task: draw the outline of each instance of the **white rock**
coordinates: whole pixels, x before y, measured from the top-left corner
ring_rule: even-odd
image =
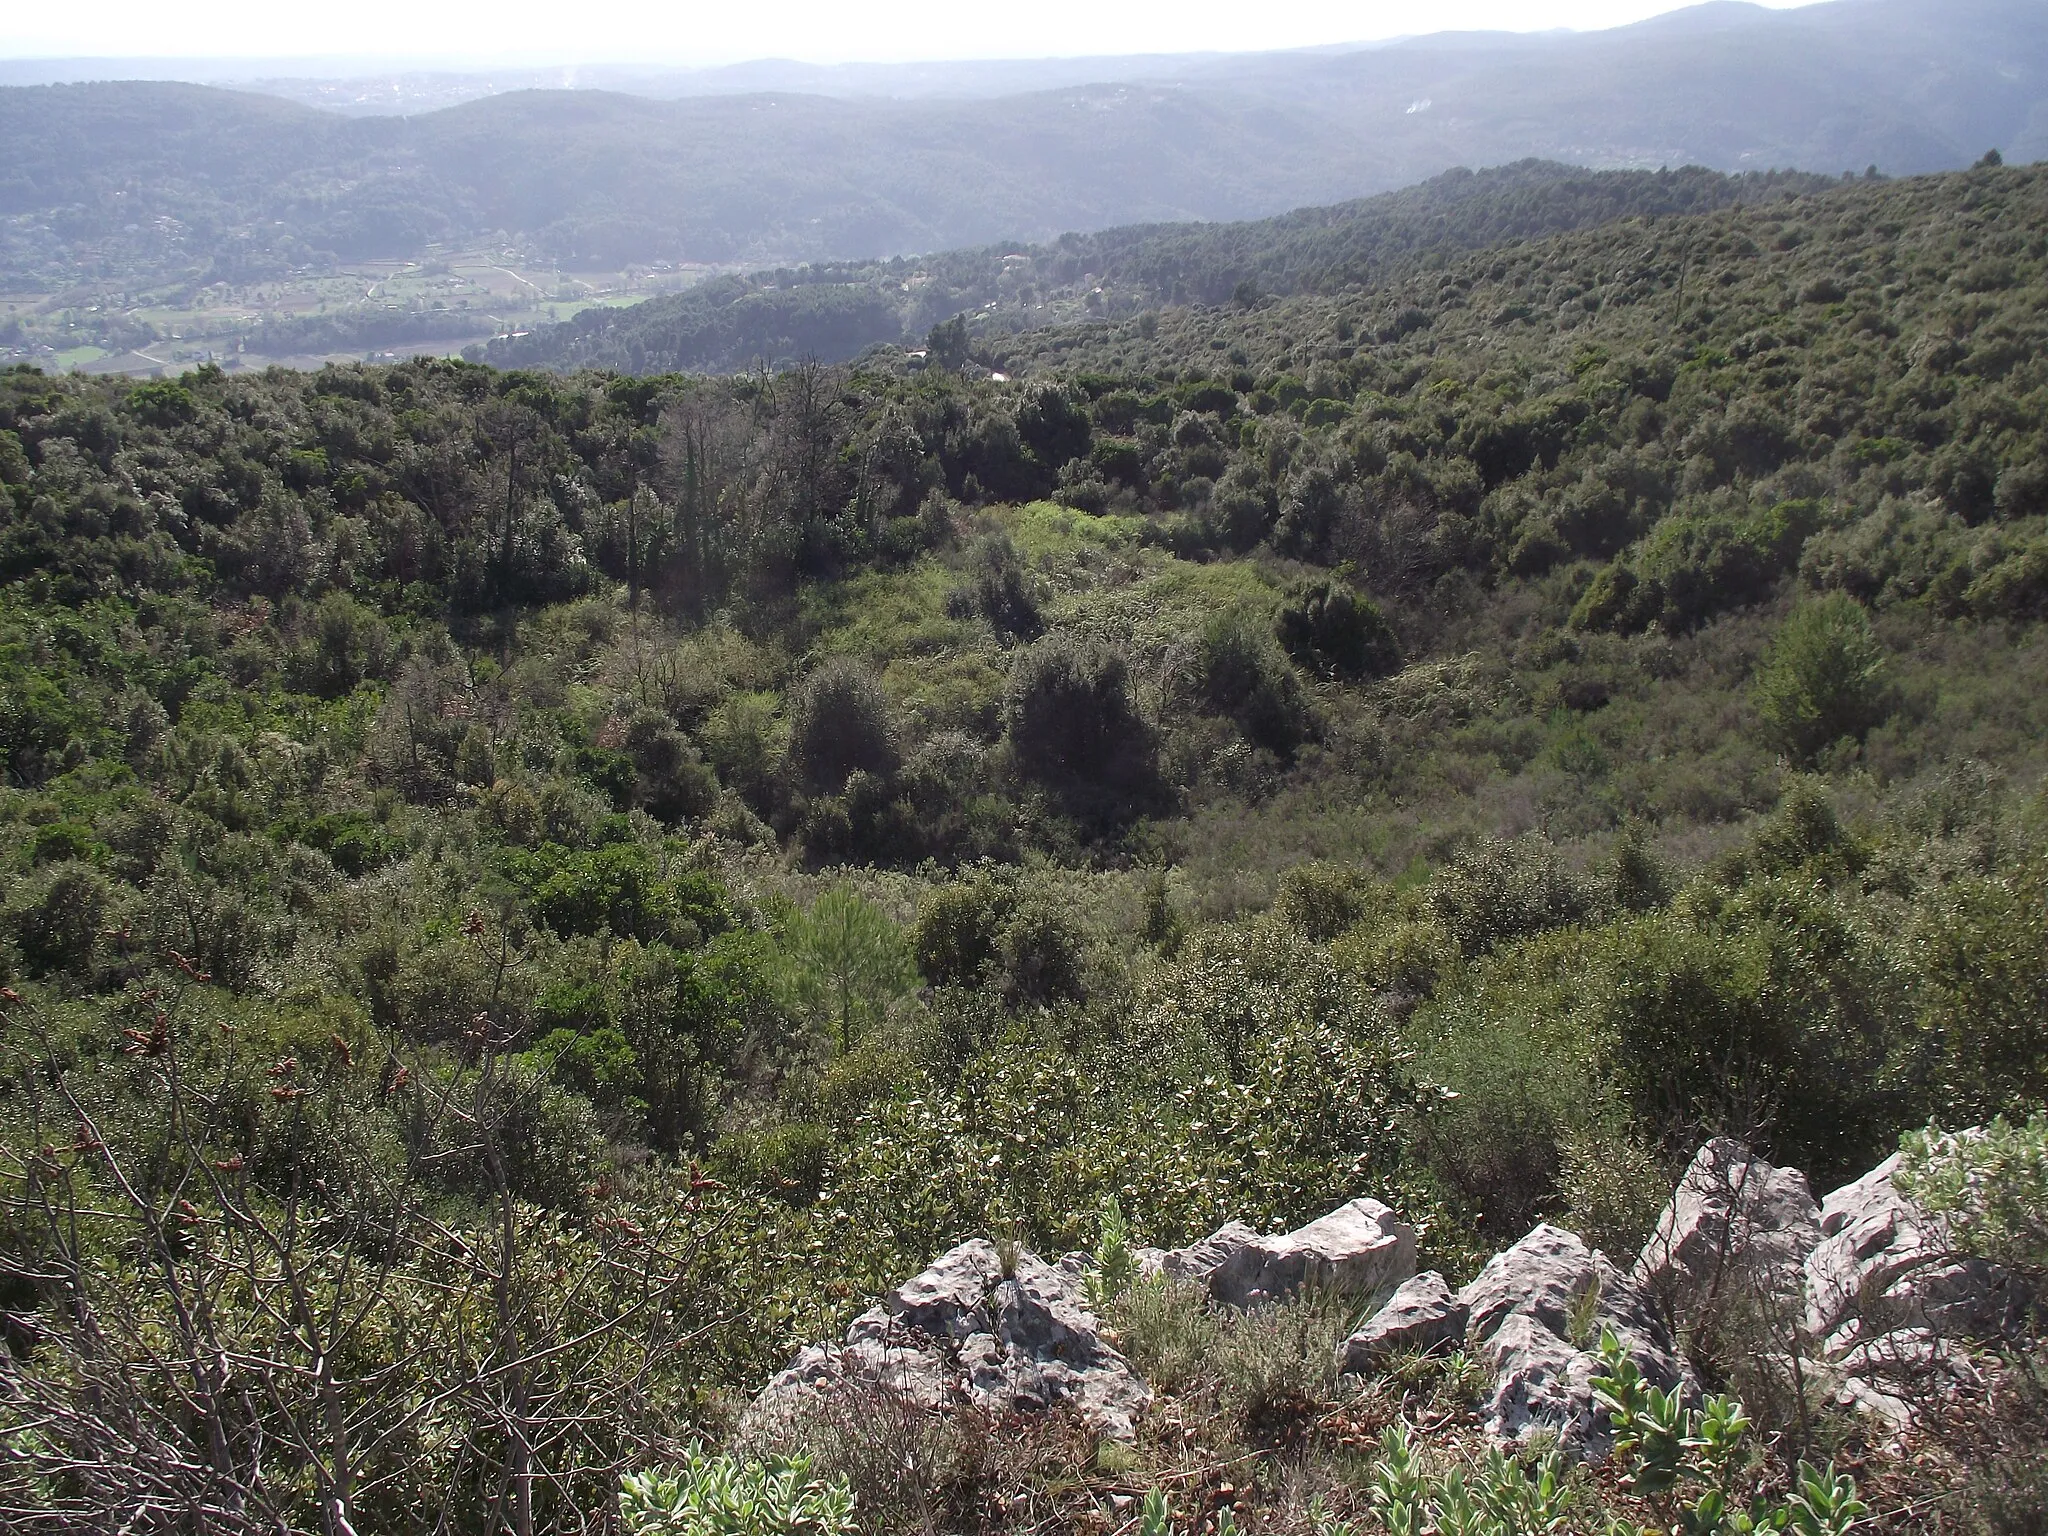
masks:
[[[1901,1159],[1896,1153],[1866,1175],[1829,1195],[1821,1207],[1822,1240],[1805,1261],[1806,1327],[1812,1337],[1849,1343],[1905,1327],[1928,1327],[1953,1336],[1978,1336],[1998,1332],[2010,1322],[2016,1302],[2013,1278],[1999,1266],[1957,1251],[1947,1225],[1917,1208],[1893,1184]]]
[[[1521,1441],[1542,1429],[1556,1433],[1567,1448],[1583,1453],[1604,1453],[1604,1419],[1596,1413],[1591,1381],[1601,1371],[1597,1351],[1602,1332],[1610,1329],[1650,1384],[1691,1395],[1697,1391],[1649,1297],[1602,1254],[1565,1230],[1542,1223],[1510,1248],[1496,1255],[1455,1299],[1467,1309],[1467,1346],[1492,1369],[1496,1381],[1486,1414],[1489,1431],[1502,1440]]]
[[[1292,1232],[1282,1235],[1260,1235],[1241,1222],[1231,1222],[1195,1245],[1163,1255],[1160,1267],[1171,1276],[1205,1285],[1216,1302],[1243,1307],[1282,1300],[1308,1285],[1355,1296],[1386,1295],[1415,1274],[1415,1230],[1379,1201],[1361,1197]]]
[[[1427,1271],[1404,1282],[1380,1309],[1336,1349],[1339,1374],[1371,1372],[1395,1354],[1431,1350],[1464,1339],[1468,1314],[1438,1271]]]
[[[1805,1261],[1805,1325],[1819,1355],[1841,1384],[1835,1400],[1900,1430],[1910,1425],[1924,1407],[1980,1383],[1958,1341],[1996,1336],[2014,1324],[2023,1302],[2015,1276],[1983,1258],[1958,1252],[1948,1224],[1927,1214],[1900,1192],[1894,1181],[1902,1160],[1896,1153],[1861,1178],[1831,1193],[1821,1206],[1821,1241]]]
[[[1773,1166],[1731,1139],[1715,1138],[1699,1148],[1636,1262],[1634,1277],[1666,1310],[1666,1315],[1688,1326],[1708,1323],[1730,1303],[1750,1299],[1766,1301],[1774,1311],[1798,1312],[1804,1262],[1821,1241],[1820,1212],[1802,1171]]]
[[[840,1393],[883,1390],[924,1411],[943,1412],[969,1402],[993,1414],[1060,1408],[1072,1410],[1111,1438],[1130,1438],[1151,1393],[1122,1356],[1105,1341],[1087,1304],[1080,1263],[1047,1264],[1028,1252],[1020,1253],[1008,1278],[994,1245],[978,1239],[956,1247],[852,1322],[842,1343],[808,1347],[769,1383],[741,1420],[740,1439],[766,1449],[796,1430],[805,1414]]]

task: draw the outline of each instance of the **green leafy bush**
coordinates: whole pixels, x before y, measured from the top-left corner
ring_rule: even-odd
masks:
[[[1811,763],[1838,740],[1858,740],[1886,717],[1892,706],[1884,652],[1861,605],[1845,595],[1831,594],[1802,603],[1779,629],[1759,666],[1752,693],[1767,736],[1801,763]]]
[[[795,693],[791,703],[789,756],[799,784],[813,793],[834,794],[843,788],[852,774],[862,772],[885,778],[895,771],[900,757],[893,711],[872,670],[851,659],[835,659],[820,664]]]
[[[1304,668],[1345,678],[1369,678],[1389,675],[1401,669],[1401,646],[1380,607],[1346,583],[1333,578],[1315,578],[1294,584],[1273,620],[1280,644]]]
[[[2021,1125],[1999,1117],[1976,1133],[1948,1134],[1933,1128],[1908,1134],[1901,1142],[1903,1161],[1897,1180],[1901,1190],[1930,1213],[1947,1219],[1954,1249],[1991,1259],[2030,1277],[2036,1285],[2048,1277],[2048,1115],[2037,1114]]]
[[[1200,643],[1202,697],[1207,706],[1234,719],[1249,740],[1287,760],[1316,730],[1315,716],[1289,663],[1274,645],[1263,626],[1244,613],[1217,614],[1204,625]]]
[[[1681,1393],[1648,1386],[1612,1331],[1603,1330],[1599,1351],[1602,1373],[1591,1380],[1597,1400],[1611,1417],[1615,1456],[1631,1491],[1646,1499],[1658,1516],[1658,1529],[1679,1529],[1702,1536],[1741,1536],[1770,1531],[1790,1531],[1799,1536],[1846,1536],[1868,1513],[1851,1478],[1836,1471],[1832,1462],[1819,1468],[1801,1460],[1793,1471],[1791,1492],[1781,1500],[1758,1488],[1741,1504],[1739,1483],[1749,1462],[1744,1449],[1751,1424],[1740,1402],[1725,1395],[1708,1398],[1698,1410],[1684,1407]]]
[[[1149,767],[1151,737],[1130,696],[1126,658],[1109,647],[1057,631],[1018,656],[1012,668],[1004,704],[1005,724],[1019,763],[1029,775],[1056,786],[1111,785],[1126,788],[1143,778]]]
[[[854,1499],[844,1479],[826,1481],[814,1475],[810,1461],[803,1456],[755,1464],[697,1447],[692,1447],[676,1465],[622,1475],[619,1495],[620,1517],[631,1536],[852,1536]]]

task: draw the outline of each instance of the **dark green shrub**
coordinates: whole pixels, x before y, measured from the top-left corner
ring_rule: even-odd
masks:
[[[1315,578],[1295,584],[1275,617],[1275,634],[1295,662],[1313,671],[1348,678],[1369,678],[1389,675],[1401,669],[1400,645],[1379,606],[1346,583],[1330,578]]]
[[[837,794],[855,771],[889,777],[898,765],[898,745],[893,713],[872,668],[849,658],[836,658],[820,664],[797,689],[791,703],[789,759],[800,786],[812,793]]]
[[[6,913],[16,943],[33,974],[68,971],[82,975],[89,972],[114,905],[114,892],[106,877],[88,863],[68,862],[53,865],[43,875],[18,887]]]
[[[635,1094],[640,1078],[639,1061],[624,1033],[615,1025],[605,1024],[589,1030],[558,1028],[546,1032],[527,1055],[531,1064],[547,1072],[553,1079],[601,1107],[645,1110]]]
[[[1907,977],[1884,937],[1866,930],[1822,889],[1796,876],[1757,882],[1706,922],[1666,913],[1622,923],[1599,955],[1601,974],[1588,980],[1589,1026],[1610,1052],[1610,1068],[1638,1123],[1662,1146],[1681,1155],[1706,1132],[1737,1134],[1808,1170],[1818,1183],[1852,1175],[1880,1156],[1904,1107],[1892,1067],[1912,1032]]]
[[[650,942],[672,938],[692,942],[730,930],[737,922],[721,881],[705,871],[687,870],[664,877],[645,848],[633,843],[617,843],[594,849],[572,851],[551,843],[530,852],[506,849],[501,864],[526,891],[534,917],[562,937],[610,935]]]
[[[314,613],[311,633],[297,651],[293,667],[300,685],[307,691],[330,699],[345,695],[366,680],[387,678],[398,658],[397,641],[379,615],[343,592],[324,596]]]
[[[2048,538],[2034,538],[2005,554],[1970,582],[1961,599],[1968,610],[1983,617],[2022,620],[2038,618],[2048,613]]]
[[[1926,984],[1915,1064],[1931,1112],[1951,1124],[1978,1123],[1996,1113],[2019,1115],[2048,1099],[2048,982],[2048,863],[2039,856],[2007,875],[1961,880],[1930,898],[1915,935]]]
[[[1085,993],[1084,936],[1072,913],[1050,892],[1032,892],[1019,902],[1005,925],[1001,938],[1001,957],[1006,993],[1016,1002],[1036,1007],[1083,999]]]
[[[111,851],[96,836],[92,827],[73,821],[66,820],[44,824],[36,828],[30,847],[31,860],[37,865],[72,861],[91,863],[101,863]]]
[[[997,533],[978,539],[966,553],[968,583],[949,600],[949,609],[985,617],[1000,638],[1030,641],[1042,633],[1043,625],[1031,578],[1007,534]]]
[[[722,784],[758,813],[766,816],[775,809],[778,793],[776,762],[778,755],[772,705],[767,695],[734,694],[716,705],[697,734],[701,747]]]
[[[1763,601],[1796,565],[1804,543],[1819,524],[1818,503],[1788,500],[1761,512],[1706,510],[1668,515],[1620,562],[1604,569],[1583,594],[1570,619],[1574,628],[1629,633],[1654,625],[1671,634],[1685,633],[1722,612]]]
[[[389,829],[362,812],[338,811],[316,816],[291,830],[298,841],[325,853],[340,871],[351,878],[358,878],[401,857],[405,846]]]
[[[1488,840],[1460,853],[1431,879],[1425,899],[1430,912],[1467,955],[1480,955],[1496,946],[1524,936],[1580,922],[1594,910],[1597,896],[1584,882],[1567,871],[1548,842],[1533,836],[1510,842]]]
[[[1811,763],[1826,749],[1844,738],[1859,740],[1890,713],[1893,699],[1886,680],[1885,656],[1862,606],[1845,594],[1828,594],[1800,605],[1778,630],[1759,665],[1752,692],[1767,738],[1801,763]]]
[[[1540,936],[1494,953],[1468,984],[1419,1011],[1414,1028],[1419,1069],[1428,1081],[1450,1091],[1416,1120],[1421,1150],[1438,1181],[1480,1214],[1482,1231],[1510,1241],[1540,1215],[1560,1207],[1567,1151],[1582,1140],[1623,1127],[1628,1115],[1601,1062],[1598,1042],[1574,1015],[1573,1004],[1587,983],[1598,941],[1583,933],[1565,932]]]
[[[590,1102],[581,1095],[527,1069],[514,1068],[518,1083],[499,1131],[506,1152],[506,1175],[514,1191],[525,1199],[558,1208],[575,1209],[587,1200],[586,1190],[604,1160],[604,1137]]]
[[[1093,433],[1084,397],[1075,388],[1047,381],[1028,390],[1017,411],[1017,428],[1022,439],[1044,466],[1055,471],[1074,459],[1087,457]]]
[[[931,985],[972,987],[981,984],[1001,961],[1003,934],[1015,905],[1015,894],[1009,880],[984,873],[933,889],[921,900],[912,935],[912,949],[920,972]]]
[[[1130,783],[1150,766],[1151,736],[1130,698],[1127,663],[1121,653],[1101,644],[1058,631],[1020,654],[1012,666],[1004,706],[1006,727],[1020,766],[1032,777],[1057,786]]]
[[[635,798],[650,814],[667,823],[704,817],[716,807],[718,792],[717,778],[702,760],[695,746],[675,728],[669,717],[655,710],[640,710],[633,715],[625,730],[624,751],[632,762],[636,776]]]
[[[1314,941],[1325,942],[1340,935],[1359,921],[1373,906],[1374,884],[1362,870],[1342,865],[1314,862],[1291,867],[1282,877],[1274,909],[1281,920]]]
[[[1225,612],[1207,621],[1201,636],[1202,696],[1208,707],[1233,719],[1248,739],[1286,760],[1314,733],[1316,721],[1292,668],[1274,645],[1264,626],[1245,613]]]
[[[1141,444],[1129,439],[1109,437],[1095,439],[1089,454],[1090,465],[1103,480],[1141,491],[1145,483],[1145,455]]]

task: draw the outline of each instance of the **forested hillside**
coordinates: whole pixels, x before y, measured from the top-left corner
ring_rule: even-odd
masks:
[[[1100,318],[1132,318],[1148,307],[1204,305],[1383,284],[1399,273],[1467,250],[1631,218],[1693,213],[1824,190],[1833,179],[1790,171],[1726,176],[1694,166],[1677,171],[1586,171],[1550,162],[1530,161],[1484,171],[1454,170],[1416,186],[1367,199],[1236,224],[1147,225],[1065,236],[1048,245],[1004,245],[881,262],[831,263],[714,279],[686,293],[617,310],[600,310],[491,345],[488,359],[502,366],[603,367],[639,374],[684,370],[730,372],[807,360],[842,362],[879,343],[920,348],[932,327],[965,316],[984,356],[1004,355],[1003,333]]]
[[[1910,1130],[2037,1114],[2048,1093],[2048,367],[2048,170],[1982,168],[1745,199],[1699,178],[1641,179],[1630,196],[1703,186],[1708,212],[1630,205],[1598,225],[1529,201],[1504,242],[1427,257],[1392,219],[1344,267],[1312,220],[1189,260],[1132,319],[941,339],[920,369],[899,351],[730,378],[498,370],[446,360],[142,382],[0,373],[0,859],[0,1306],[12,1356],[0,1389],[0,1507],[14,1530],[64,1530],[148,1506],[221,1530],[589,1530],[615,1518],[619,1473],[722,1436],[771,1371],[965,1236],[1043,1251],[1193,1240],[1229,1217],[1278,1227],[1375,1194],[1419,1226],[1424,1259],[1459,1281],[1540,1217],[1632,1253],[1703,1136],[1729,1132],[1828,1187],[1866,1171]],[[1408,1360],[1389,1400],[1334,1397],[1329,1317],[1310,1308],[1225,1323],[1142,1286],[1103,1304],[1167,1403],[1117,1445],[1054,1418],[920,1439],[891,1420],[844,1426],[832,1452],[870,1531],[1118,1529],[1145,1487],[1274,1534],[1372,1528],[1372,1446],[1408,1403],[1463,1423],[1478,1365]],[[2000,1388],[1939,1433],[1901,1441],[1817,1399],[1741,1338],[1689,1338],[1693,1369],[1750,1397],[1779,1494],[1794,1456],[1854,1466],[1880,1529],[2010,1531],[2044,1474],[2039,1400]],[[1573,1530],[1664,1519],[1657,1489],[1584,1472]],[[1291,297],[1173,302],[1210,262],[1293,274]],[[957,344],[1011,376],[946,366]]]

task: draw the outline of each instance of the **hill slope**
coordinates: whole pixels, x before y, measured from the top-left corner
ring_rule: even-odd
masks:
[[[875,344],[919,345],[931,325],[966,313],[983,352],[1002,348],[1001,334],[1099,318],[1128,317],[1153,306],[1221,303],[1257,295],[1327,292],[1384,281],[1420,263],[1440,262],[1462,251],[1633,218],[1695,213],[1828,189],[1833,179],[1796,173],[1756,173],[1732,177],[1694,167],[1677,172],[1593,171],[1535,161],[1478,172],[1453,171],[1397,193],[1237,224],[1146,225],[1075,235],[1044,245],[1003,245],[874,263],[829,263],[713,280],[684,293],[615,310],[587,311],[576,319],[490,344],[489,359],[504,366],[606,367],[628,372],[728,371],[807,358],[840,362]]]
[[[762,94],[659,101],[602,92],[521,91],[406,119],[348,119],[202,87],[128,83],[0,90],[0,135],[12,150],[0,183],[8,279],[65,280],[98,270],[134,227],[155,231],[161,270],[261,254],[285,264],[319,250],[351,257],[411,255],[430,242],[513,238],[568,263],[880,256],[1151,220],[1246,218],[1401,186],[1451,167],[1543,156],[1583,165],[1699,164],[1728,171],[1786,166],[1909,173],[1964,165],[1994,143],[2025,159],[2048,148],[2048,14],[2028,0],[1839,0],[1789,13],[1718,4],[1614,31],[1575,35],[1450,35],[1352,52],[1226,57],[1169,76],[980,99],[874,100]]]
[[[1371,1194],[1415,1225],[1419,1262],[1458,1283],[1540,1219],[1635,1253],[1704,1133],[1735,1133],[1824,1189],[1866,1171],[1912,1128],[2038,1114],[2048,1091],[2048,168],[1989,168],[1570,231],[1416,263],[1376,286],[1019,333],[1011,381],[871,359],[734,378],[504,372],[445,359],[136,382],[0,370],[0,1296],[19,1351],[0,1399],[8,1530],[116,1529],[138,1508],[238,1508],[236,1529],[586,1532],[616,1509],[620,1473],[720,1436],[773,1372],[962,1238],[986,1235],[989,1278],[1034,1252],[1189,1243],[1231,1217],[1277,1232]],[[1367,1528],[1407,1417],[1447,1456],[1508,1364],[1470,1306],[1468,1349],[1334,1392],[1349,1304],[1225,1314],[1198,1295],[1140,1286],[1110,1320],[1160,1399],[1120,1447],[1051,1412],[938,1424],[852,1397],[820,1470],[854,1474],[866,1536],[1135,1529],[1134,1494],[1171,1486],[1180,1528],[1277,1536]],[[1969,1392],[1910,1438],[1838,1415],[1785,1311],[1735,1307],[1684,1341],[1702,1380],[1740,1391],[1761,1433],[1740,1474],[1783,1495],[1786,1458],[1817,1445],[1864,1490],[1876,1533],[2026,1531],[2048,1455],[2040,1397]],[[2037,1277],[2045,1126],[1996,1132],[1998,1166],[1951,1183]],[[1518,1526],[1601,1536],[1676,1523],[1608,1465],[1572,1477],[1573,1510]],[[1570,1281],[1520,1337],[1555,1361],[1619,1295],[1575,1242]],[[1839,1302],[1925,1232],[1853,1218],[1836,1235],[1864,1267],[1809,1269]],[[2006,1329],[2017,1312],[1944,1306],[1931,1324]],[[1497,1458],[1487,1483],[1505,1495],[1537,1485]]]

